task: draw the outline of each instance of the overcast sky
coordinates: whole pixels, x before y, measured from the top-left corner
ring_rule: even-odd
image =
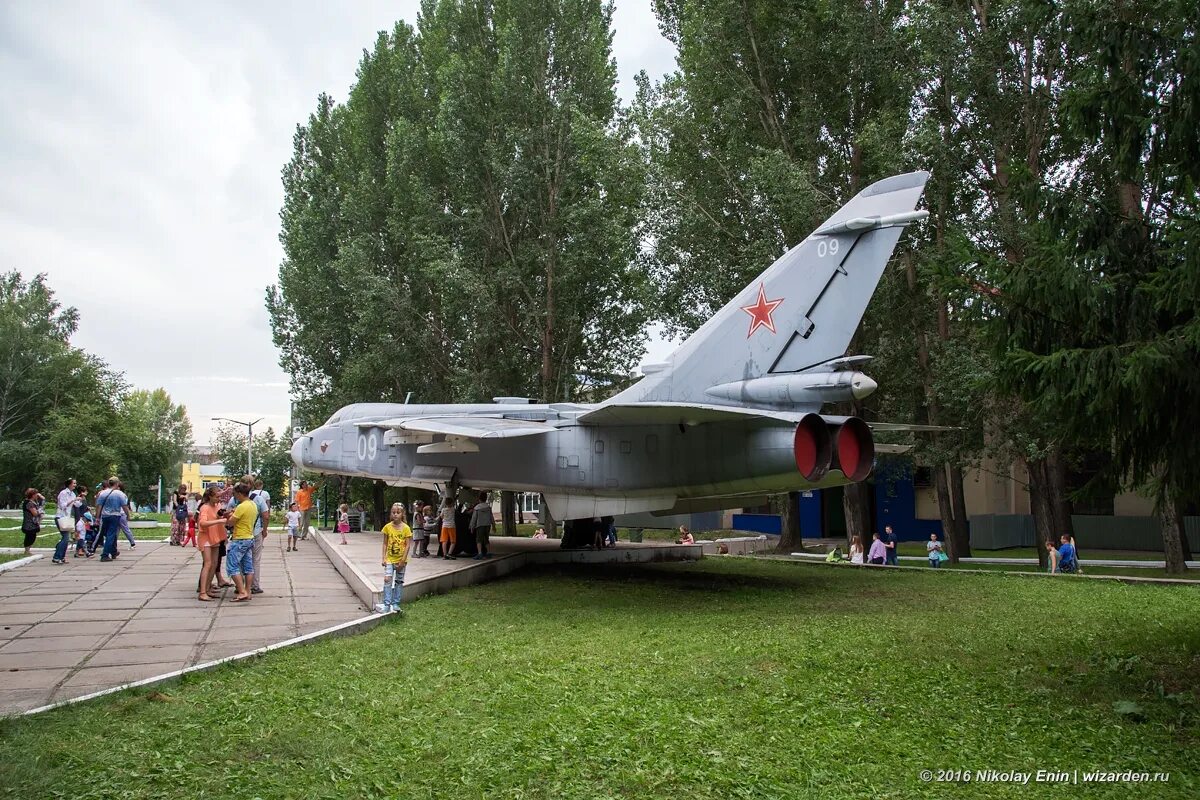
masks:
[[[275,281],[282,254],[278,241],[278,214],[282,201],[280,170],[291,155],[294,127],[307,118],[320,91],[345,100],[363,50],[399,17],[415,23],[418,0],[250,2],[44,2],[0,1],[0,89],[5,97],[0,136],[0,272],[16,268],[27,278],[44,271],[62,303],[79,308],[82,320],[72,343],[103,358],[139,388],[163,387],[188,409],[198,445],[208,443],[214,416],[263,421],[282,432],[288,417],[288,378],[279,367],[264,303],[265,287]],[[632,98],[632,77],[643,68],[656,78],[673,68],[674,48],[660,36],[648,0],[621,0],[616,6],[614,48],[623,99]]]

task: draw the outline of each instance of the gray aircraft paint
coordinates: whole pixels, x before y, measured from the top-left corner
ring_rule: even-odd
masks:
[[[737,498],[848,483],[837,466],[809,482],[798,471],[797,424],[806,414],[819,412],[825,402],[863,396],[876,386],[857,369],[866,357],[842,358],[905,225],[925,215],[914,210],[929,174],[919,171],[886,179],[867,187],[802,242],[783,255],[680,346],[665,363],[646,367],[644,379],[601,404],[537,404],[506,401],[493,404],[415,405],[378,403],[349,405],[293,444],[292,456],[298,467],[310,471],[375,478],[394,484],[444,488],[447,481],[466,487],[541,492],[558,520],[645,511],[668,511],[689,501],[738,505]],[[844,418],[822,417],[836,439]]]

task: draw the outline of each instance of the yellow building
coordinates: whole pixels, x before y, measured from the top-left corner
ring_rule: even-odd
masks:
[[[229,480],[225,473],[224,466],[220,463],[206,464],[198,462],[183,462],[181,470],[181,477],[178,485],[185,485],[189,493],[200,493],[211,484]]]

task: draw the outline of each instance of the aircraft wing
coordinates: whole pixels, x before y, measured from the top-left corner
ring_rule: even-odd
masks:
[[[359,427],[377,427],[474,439],[510,438],[549,433],[556,429],[552,426],[535,421],[507,419],[496,417],[472,416],[458,416],[456,417],[431,417],[401,418],[378,421],[366,421],[359,423]]]
[[[756,418],[788,422],[796,422],[806,415],[799,413],[715,405],[677,402],[635,402],[604,405],[581,414],[576,418],[579,423],[587,425],[616,425],[695,424]]]

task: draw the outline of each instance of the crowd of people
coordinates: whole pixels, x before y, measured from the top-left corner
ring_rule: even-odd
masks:
[[[122,533],[132,548],[137,546],[129,522],[133,512],[122,482],[115,476],[97,485],[94,506],[87,501],[88,490],[74,479],[67,479],[57,494],[54,523],[59,536],[52,559],[55,565],[65,565],[68,551],[74,543],[74,558],[92,558],[99,547],[102,562],[109,562],[119,557],[118,538]],[[40,535],[45,513],[45,497],[34,487],[25,491],[22,507],[22,529],[25,555],[30,555],[32,546]]]

